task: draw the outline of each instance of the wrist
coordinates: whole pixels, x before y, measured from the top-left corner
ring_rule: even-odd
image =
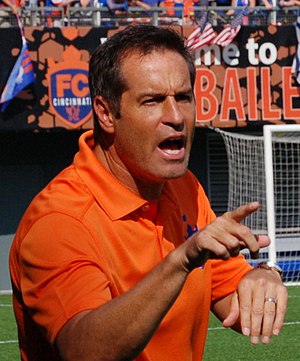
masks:
[[[280,276],[281,280],[283,280],[283,271],[279,265],[273,262],[269,261],[270,262],[261,262],[256,265],[256,269],[257,268],[268,270],[275,272]]]

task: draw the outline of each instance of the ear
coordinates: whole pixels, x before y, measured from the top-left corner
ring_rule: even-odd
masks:
[[[100,126],[105,132],[110,134],[114,133],[114,118],[107,102],[104,98],[100,96],[96,96],[94,99],[93,104],[94,111],[97,117]]]

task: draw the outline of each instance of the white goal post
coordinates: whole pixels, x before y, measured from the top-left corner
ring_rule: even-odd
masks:
[[[232,210],[242,204],[257,200],[261,205],[259,211],[246,218],[244,223],[252,229],[255,234],[268,234],[271,241],[270,247],[261,250],[260,259],[269,260],[279,263],[284,272],[284,280],[290,284],[300,284],[300,124],[289,124],[287,125],[264,125],[262,135],[252,135],[215,129],[223,138],[227,153],[229,177],[228,202],[228,210]],[[250,259],[247,251],[245,255],[253,265],[256,261]]]

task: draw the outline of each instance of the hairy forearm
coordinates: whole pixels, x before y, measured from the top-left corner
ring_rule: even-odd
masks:
[[[140,282],[132,289],[121,296],[94,310],[77,315],[63,328],[57,338],[57,346],[64,360],[80,361],[89,360],[113,361],[122,360],[132,360],[140,353],[149,341],[162,320],[178,296],[189,273],[182,267],[178,266],[175,253],[169,256],[155,268]]]
[[[3,0],[1,1],[5,4],[4,5],[11,7],[12,4],[11,3],[9,0]]]
[[[226,260],[239,254],[240,247],[247,247],[253,256],[259,251],[259,243],[250,230],[239,222],[251,213],[257,210],[259,205],[256,201],[242,206],[217,218],[200,232],[195,233],[167,256],[133,288],[119,297],[92,311],[79,314],[68,321],[59,334],[56,343],[63,360],[82,361],[88,360],[117,361],[134,359],[148,343],[158,326],[177,298],[189,274],[194,268],[203,266],[209,258],[214,258]],[[262,246],[269,245],[262,242]]]
[[[5,6],[7,6],[13,9],[16,8],[16,5],[12,2],[9,0],[2,0]]]

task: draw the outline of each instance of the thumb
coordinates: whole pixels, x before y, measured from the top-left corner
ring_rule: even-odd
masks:
[[[259,247],[262,248],[267,247],[269,246],[271,242],[269,237],[266,235],[257,235],[255,236],[259,244]]]
[[[236,292],[234,292],[231,301],[229,314],[227,316],[223,321],[223,323],[222,323],[225,328],[231,327],[235,325],[239,318],[240,313],[239,310],[239,304],[238,297]]]
[[[260,205],[257,201],[246,204],[245,204],[231,211],[226,212],[224,215],[226,218],[230,218],[239,223],[243,220],[249,215],[254,212],[257,211],[260,206]]]

